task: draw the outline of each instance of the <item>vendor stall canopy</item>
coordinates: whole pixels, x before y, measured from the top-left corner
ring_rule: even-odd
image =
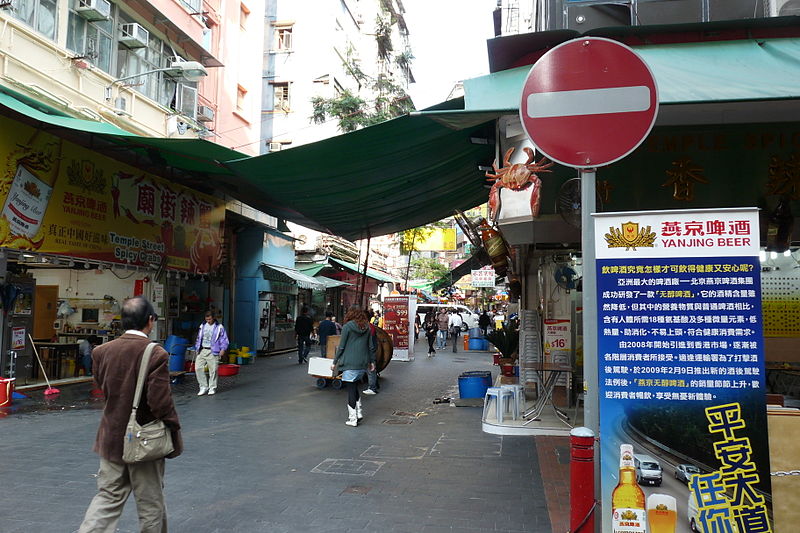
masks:
[[[495,119],[505,115],[517,115],[522,82],[531,64],[551,47],[580,35],[575,32],[561,30],[495,38],[488,42],[493,74],[464,81],[466,98],[451,100],[442,104],[357,131],[310,144],[252,158],[207,141],[139,137],[109,124],[76,119],[0,87],[0,112],[141,169],[209,194],[226,194],[270,215],[352,240],[391,233],[429,223],[486,202],[488,192],[483,171],[495,160]],[[735,21],[652,27],[594,29],[586,34],[620,40],[632,46],[650,66],[657,80],[661,108],[656,127],[669,125],[800,121],[800,83],[800,17],[782,17],[761,21]],[[575,176],[573,170],[555,167],[551,177]]]

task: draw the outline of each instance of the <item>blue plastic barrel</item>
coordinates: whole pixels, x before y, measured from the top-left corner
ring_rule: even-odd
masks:
[[[488,351],[489,349],[489,343],[488,339],[482,338],[484,339],[480,339],[481,343],[481,347],[480,350],[484,351]]]
[[[470,335],[468,343],[468,348],[470,351],[477,350],[483,350],[483,343],[484,339],[478,338],[474,338]]]
[[[476,327],[474,328],[470,328],[468,333],[471,340],[472,339],[474,338],[479,339],[483,338],[483,331],[480,327]],[[470,349],[472,349],[471,346]]]
[[[169,364],[169,371],[185,371],[185,351],[184,349],[184,353],[178,354],[174,354],[170,355]]]
[[[492,385],[492,377],[490,371],[469,371],[461,374],[458,379],[459,391],[460,398],[484,398],[487,389]]]
[[[169,335],[164,343],[164,347],[167,352],[172,355],[185,355],[186,348],[192,343],[184,338],[181,338],[175,335]]]

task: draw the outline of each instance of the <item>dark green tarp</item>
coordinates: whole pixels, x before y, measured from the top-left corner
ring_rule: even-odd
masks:
[[[351,240],[381,235],[418,226],[452,215],[455,209],[468,209],[486,201],[488,190],[482,187],[486,178],[477,166],[490,164],[494,157],[492,144],[477,144],[493,133],[493,115],[482,115],[481,120],[488,121],[488,133],[470,119],[452,128],[426,116],[405,116],[351,133],[283,151],[227,163],[240,177],[219,179],[238,188],[239,197],[253,207],[311,228],[335,234]]]

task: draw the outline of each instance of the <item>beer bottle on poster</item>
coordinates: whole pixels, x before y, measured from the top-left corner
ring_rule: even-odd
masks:
[[[11,235],[26,237],[30,242],[35,240],[41,226],[59,171],[61,155],[62,140],[37,129],[26,144],[20,146],[16,169],[1,213],[8,221]]]
[[[637,484],[636,480],[633,450],[633,446],[629,444],[620,444],[620,466],[619,481],[612,494],[612,533],[646,533],[645,494]]]

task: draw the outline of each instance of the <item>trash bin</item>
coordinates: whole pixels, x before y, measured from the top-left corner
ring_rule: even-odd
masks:
[[[461,374],[458,379],[459,389],[459,394],[460,398],[484,398],[487,389],[492,385],[492,377],[490,371],[469,371]]]
[[[11,405],[14,390],[14,386],[15,378],[0,378],[0,407],[8,406]]]

